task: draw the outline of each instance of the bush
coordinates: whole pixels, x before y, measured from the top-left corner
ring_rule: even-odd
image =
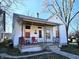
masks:
[[[8,48],[7,53],[10,55],[20,55],[20,52],[18,48]]]
[[[4,40],[4,41],[0,43],[0,48],[4,48],[10,45],[8,44],[12,41],[10,40]]]

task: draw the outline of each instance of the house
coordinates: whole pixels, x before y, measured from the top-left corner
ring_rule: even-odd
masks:
[[[60,39],[60,45],[67,45],[67,40],[66,33],[66,29],[64,24],[57,15],[53,15],[55,16],[51,16],[48,18],[48,22],[51,22],[63,24],[59,26],[59,33],[60,37],[59,35]],[[54,26],[53,29],[54,34],[52,35],[56,37],[56,33],[55,35],[56,31]]]
[[[4,12],[1,8],[0,10],[0,42],[3,42],[4,41],[3,37],[4,38],[5,26],[5,10]]]
[[[53,43],[57,42],[60,44],[58,45],[67,44],[67,41],[65,29],[63,25],[63,23],[61,23],[58,21],[59,23],[52,21],[55,20],[56,22],[57,19],[55,17],[51,17],[48,19],[42,19],[28,16],[17,14],[14,13],[13,16],[13,27],[12,34],[13,44],[15,47],[19,45],[21,43],[25,45],[34,44],[39,43],[43,43],[47,42],[51,43],[55,42]]]
[[[4,38],[9,40],[12,39],[12,33],[9,33],[5,32],[4,34]]]

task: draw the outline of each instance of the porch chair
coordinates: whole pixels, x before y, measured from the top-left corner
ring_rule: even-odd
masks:
[[[24,37],[19,37],[19,43],[21,48],[25,45],[26,41],[25,41]]]
[[[32,37],[32,43],[37,43],[37,41],[35,37]]]

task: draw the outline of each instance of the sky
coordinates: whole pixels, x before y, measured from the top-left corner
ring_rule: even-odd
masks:
[[[43,0],[16,0],[18,1],[17,5],[12,4],[14,5],[10,6],[12,7],[8,9],[12,9],[10,11],[11,15],[14,13],[16,13],[28,16],[37,17],[36,14],[37,16],[37,11],[39,13],[39,17],[45,19],[46,19],[52,15],[48,12],[44,12],[43,9]],[[6,20],[7,25],[6,28],[7,32],[12,32],[12,16],[7,16],[7,22]],[[79,10],[79,0],[76,0],[75,4],[73,5],[75,6],[73,10],[74,13],[73,14],[77,11]],[[72,24],[69,24],[72,25],[76,30],[76,22],[78,22],[79,20],[78,16],[79,16],[78,14],[73,21],[70,23]],[[71,26],[70,27],[69,30],[69,32],[74,32],[74,29],[73,31]]]

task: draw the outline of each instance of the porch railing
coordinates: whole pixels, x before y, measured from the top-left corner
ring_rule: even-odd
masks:
[[[29,38],[20,38],[19,40],[19,44],[24,45],[36,43],[42,42],[43,43],[47,42],[47,41],[44,37],[41,39],[37,37],[31,37]],[[55,43],[59,44],[59,38],[53,37],[51,43]],[[42,41],[39,41],[40,40]]]

